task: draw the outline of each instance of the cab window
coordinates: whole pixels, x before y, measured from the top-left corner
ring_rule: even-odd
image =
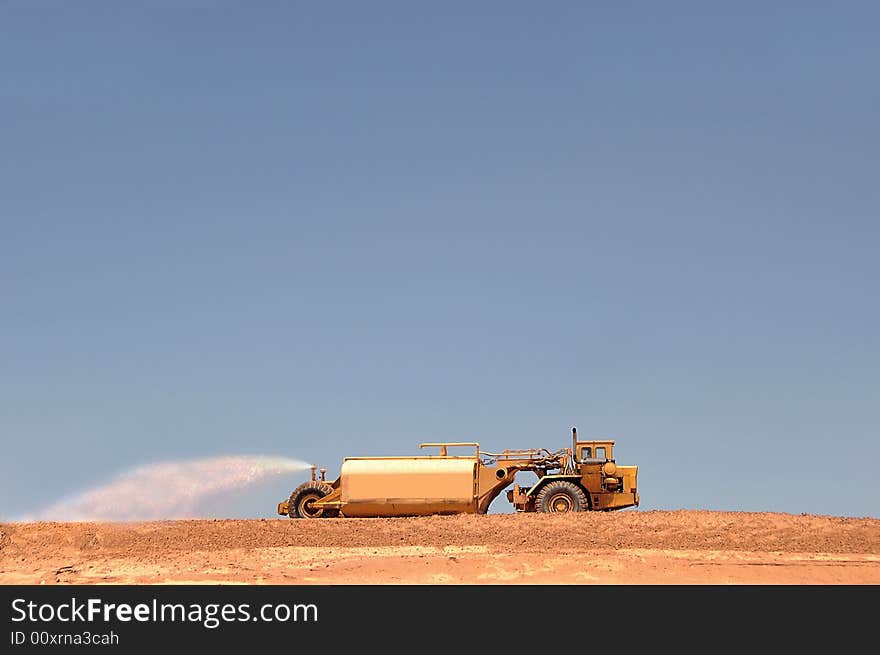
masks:
[[[596,457],[600,459],[606,459],[606,451],[605,447],[597,447],[596,450]]]
[[[592,459],[592,451],[590,447],[582,447],[580,453],[580,459],[583,460]]]

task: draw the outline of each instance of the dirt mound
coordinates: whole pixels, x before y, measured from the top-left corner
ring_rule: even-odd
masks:
[[[294,584],[515,582],[690,583],[880,583],[880,520],[809,515],[678,510],[556,515],[527,514],[438,516],[394,519],[254,520],[198,520],[137,523],[32,523],[0,524],[0,583],[59,583],[269,582]]]

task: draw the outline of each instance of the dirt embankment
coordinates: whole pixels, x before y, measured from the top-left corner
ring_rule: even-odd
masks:
[[[138,523],[0,523],[0,584],[215,583],[344,584],[468,583],[755,584],[880,584],[880,520],[808,515],[680,510],[554,515],[524,514],[439,516],[395,519],[253,520],[197,520]]]

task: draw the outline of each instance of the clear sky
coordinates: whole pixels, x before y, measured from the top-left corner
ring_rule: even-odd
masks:
[[[698,508],[880,516],[880,336],[880,159],[880,11],[875,3],[293,2],[242,3],[177,1],[144,3],[15,1],[0,5],[0,517],[34,511],[124,469],[156,460],[247,453],[287,456],[326,466],[335,476],[344,455],[415,455],[420,440],[478,440],[487,449],[566,446],[572,424],[585,436],[615,438],[618,464],[638,464],[642,509]],[[247,502],[230,498],[228,511],[267,517],[300,478],[278,481]]]

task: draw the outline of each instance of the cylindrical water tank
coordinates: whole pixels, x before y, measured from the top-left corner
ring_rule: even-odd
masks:
[[[412,457],[408,458],[345,458],[341,468],[341,498],[343,515],[350,517],[364,517],[469,513],[475,512],[475,482],[477,470],[477,458],[465,458]]]

